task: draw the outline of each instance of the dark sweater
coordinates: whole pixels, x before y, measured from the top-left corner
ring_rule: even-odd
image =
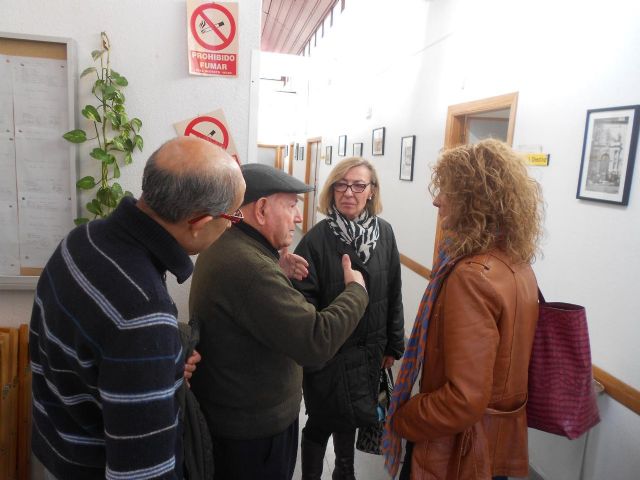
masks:
[[[175,390],[182,385],[184,358],[177,327],[176,308],[168,294],[164,280],[166,270],[171,271],[181,283],[188,278],[193,268],[190,258],[167,231],[136,207],[134,198],[125,198],[109,219],[93,221],[73,230],[60,244],[46,265],[37,287],[30,328],[30,349],[33,374],[33,451],[46,468],[60,479],[144,479],[149,478],[182,479],[182,443]]]
[[[278,265],[277,252],[258,234],[245,225],[242,229],[233,226],[211,247],[200,255],[196,263],[190,298],[191,317],[201,324],[199,349],[202,357],[191,383],[214,437],[249,439],[268,437],[284,431],[298,417],[301,400],[302,366],[321,363],[332,357],[356,326],[367,305],[368,297],[364,289],[356,283],[350,283],[331,305],[319,312],[292,285]]]

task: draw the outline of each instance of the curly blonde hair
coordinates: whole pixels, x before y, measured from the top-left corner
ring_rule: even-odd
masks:
[[[369,169],[371,177],[371,200],[368,200],[365,208],[368,210],[370,215],[378,215],[382,210],[382,205],[379,182],[377,172],[371,162],[361,157],[349,157],[339,162],[331,171],[325,183],[319,196],[318,205],[318,211],[326,215],[330,211],[334,204],[334,198],[333,185],[344,177],[350,169],[355,167],[364,166]]]
[[[487,139],[472,145],[464,145],[444,151],[433,169],[429,190],[434,197],[441,192],[446,198],[447,214],[445,237],[449,240],[442,246],[451,257],[485,252],[495,247],[502,249],[515,261],[533,263],[538,252],[538,244],[542,234],[542,221],[544,214],[541,188],[538,182],[529,176],[522,158],[505,143],[492,139]]]

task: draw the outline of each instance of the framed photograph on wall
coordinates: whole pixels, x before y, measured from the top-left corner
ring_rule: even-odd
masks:
[[[376,156],[384,154],[385,138],[385,127],[381,127],[373,130],[372,133],[372,155]]]
[[[298,160],[298,156],[299,144],[297,143],[295,143],[293,155],[294,156],[294,160]]]
[[[402,137],[401,142],[400,172],[399,179],[406,181],[413,181],[413,172],[415,148],[415,135],[408,136]]]
[[[588,110],[583,145],[578,187],[576,198],[623,205],[628,205],[629,196],[638,140],[638,127],[640,120],[640,105]]]
[[[363,153],[363,143],[354,143],[353,146],[353,156],[356,157],[362,157]]]
[[[338,154],[340,156],[345,156],[346,154],[347,135],[341,135],[340,137],[339,135]]]
[[[327,165],[331,165],[332,163],[332,146],[326,146],[325,153],[325,164]]]
[[[283,157],[287,157],[288,155],[288,145],[284,145],[282,148],[282,153]]]
[[[305,160],[304,155],[304,146],[301,145],[299,148],[299,159],[300,161],[304,161]]]

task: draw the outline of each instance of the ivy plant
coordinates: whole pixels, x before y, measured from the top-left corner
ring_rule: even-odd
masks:
[[[122,198],[132,193],[124,190],[116,180],[121,177],[120,166],[131,164],[133,160],[132,155],[135,149],[143,150],[143,139],[139,133],[142,126],[141,119],[128,117],[125,107],[125,98],[122,89],[128,85],[127,79],[111,68],[110,59],[111,48],[107,33],[101,32],[102,49],[91,52],[94,62],[100,65],[87,68],[81,73],[80,78],[94,74],[96,78],[91,91],[97,101],[95,105],[86,105],[81,111],[82,116],[92,122],[95,136],[88,137],[88,133],[78,128],[62,135],[67,141],[78,144],[93,140],[98,144],[90,152],[89,156],[99,163],[100,177],[86,176],[78,180],[76,184],[77,188],[84,191],[95,190],[95,196],[86,205],[86,210],[93,215],[93,219],[106,217],[116,208]],[[76,225],[88,222],[90,218],[80,217],[75,220]]]

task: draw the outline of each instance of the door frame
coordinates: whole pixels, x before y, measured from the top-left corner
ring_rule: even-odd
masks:
[[[510,108],[506,143],[512,146],[515,126],[515,121],[517,108],[518,92],[514,92],[506,94],[454,105],[448,107],[445,131],[444,148],[448,149],[465,143],[467,136],[467,125],[466,118],[470,115],[488,112]],[[432,263],[436,261],[438,245],[442,239],[442,230],[440,224],[440,218],[438,215],[437,220]]]
[[[307,139],[305,154],[305,183],[309,184],[311,176],[311,144],[316,143],[318,144],[318,154],[321,150],[322,137],[314,137]],[[310,193],[304,193],[304,198],[303,219],[302,232],[306,233],[310,227],[308,224],[309,202]],[[319,163],[317,160],[315,166],[315,177],[316,181],[314,187],[315,189],[317,186],[317,179]],[[314,204],[312,208],[317,208]]]

